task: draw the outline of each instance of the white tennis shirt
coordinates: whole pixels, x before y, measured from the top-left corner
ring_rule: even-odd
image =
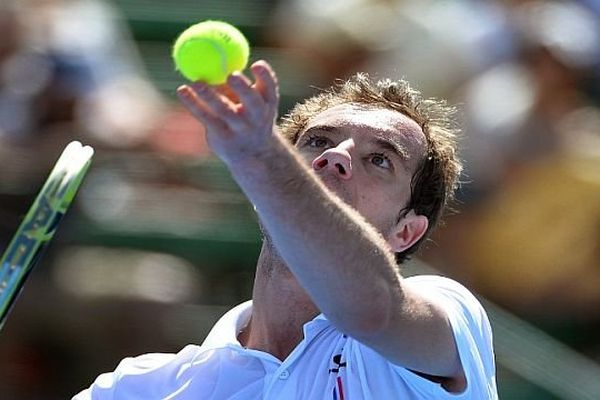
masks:
[[[338,331],[322,314],[303,325],[304,338],[283,362],[268,353],[243,348],[237,340],[237,332],[247,324],[251,315],[252,303],[248,301],[230,310],[216,323],[202,345],[189,345],[176,354],[148,354],[123,360],[113,372],[100,375],[90,388],[76,395],[72,400],[131,400],[135,399],[222,400],[320,400],[463,399],[483,400],[497,399],[494,359],[490,324],[482,306],[468,290],[453,280],[436,276],[407,277],[407,283],[417,286],[424,293],[438,298],[449,317],[467,380],[467,389],[459,394],[448,393],[438,384],[425,379],[400,366],[391,363],[370,348]]]

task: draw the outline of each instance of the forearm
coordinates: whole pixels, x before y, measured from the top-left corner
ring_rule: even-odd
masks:
[[[269,147],[229,164],[232,174],[255,207],[278,252],[304,288],[323,313],[340,328],[349,333],[377,329],[387,320],[391,302],[399,300],[400,278],[396,270],[392,253],[379,233],[354,210],[329,191],[289,144],[278,135],[274,135]]]

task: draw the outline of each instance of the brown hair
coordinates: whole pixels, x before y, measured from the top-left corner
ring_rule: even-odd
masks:
[[[455,121],[456,109],[447,105],[445,101],[423,98],[420,92],[414,89],[404,80],[393,81],[389,79],[374,81],[366,73],[358,73],[346,81],[339,81],[330,88],[296,105],[280,122],[280,132],[294,144],[309,121],[325,110],[341,104],[352,103],[384,108],[398,111],[412,119],[421,127],[427,142],[427,153],[420,162],[411,180],[411,194],[409,202],[401,211],[398,221],[411,210],[428,218],[429,224],[426,234],[416,243],[408,249],[395,255],[397,262],[401,263],[414,253],[438,223],[446,205],[453,198],[462,166],[457,156],[457,137],[459,130]]]

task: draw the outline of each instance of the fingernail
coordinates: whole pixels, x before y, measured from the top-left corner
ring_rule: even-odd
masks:
[[[181,86],[177,88],[177,93],[185,97],[189,97],[190,95],[190,90],[188,86],[184,85]]]

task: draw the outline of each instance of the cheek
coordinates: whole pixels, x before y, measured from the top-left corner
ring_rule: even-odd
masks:
[[[405,196],[403,196],[400,190],[386,191],[379,190],[375,187],[365,187],[358,196],[357,209],[368,221],[382,232],[386,229],[395,224],[399,213],[406,203]]]
[[[304,162],[304,163],[310,167],[312,167],[312,162],[322,154],[324,152],[317,150],[319,149],[312,150],[308,150],[304,149],[300,151],[297,151],[301,158]]]
[[[371,179],[366,181],[361,187],[359,198],[361,202],[372,204],[374,206],[397,209],[398,211],[405,206],[410,198],[410,182],[405,181],[392,183],[388,182],[384,184]]]

